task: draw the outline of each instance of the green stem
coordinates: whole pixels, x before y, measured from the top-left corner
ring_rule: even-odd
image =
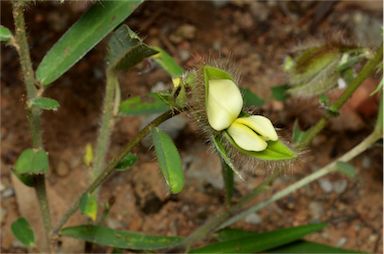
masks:
[[[24,5],[22,1],[12,1],[13,9],[13,15],[15,26],[15,42],[17,45],[16,49],[17,49],[19,55],[22,73],[27,93],[28,100],[34,99],[37,95],[37,90],[35,86],[35,82],[34,73],[30,57],[29,47],[26,34],[24,15]],[[44,248],[46,252],[53,252],[50,243],[49,233],[51,229],[51,221],[49,207],[46,190],[45,181],[45,175],[39,175],[34,177],[34,186],[38,199],[41,212],[41,215],[44,227],[44,239],[45,237]],[[28,116],[27,116],[32,136],[32,142],[33,148],[39,149],[43,149],[40,115],[41,113],[39,109],[31,107],[33,108],[28,108]]]
[[[352,149],[337,160],[330,163],[324,167],[296,182],[280,191],[276,193],[268,199],[248,208],[242,212],[237,214],[228,220],[219,227],[222,228],[230,225],[242,219],[248,215],[256,212],[267,206],[272,203],[286,196],[308,184],[328,174],[337,170],[337,162],[340,161],[347,162],[354,158],[369,148],[373,144],[381,138],[381,132],[374,131],[359,144]]]
[[[180,112],[167,111],[155,119],[140,131],[122,150],[116,157],[109,162],[109,163],[93,182],[89,185],[83,193],[79,195],[75,202],[72,205],[64,214],[57,225],[54,228],[52,234],[54,236],[58,234],[60,230],[72,215],[76,212],[79,207],[80,201],[82,196],[87,193],[92,193],[110,176],[115,172],[115,167],[143,138],[149,134],[151,130]]]
[[[361,70],[357,76],[348,86],[343,93],[330,107],[332,112],[338,112],[346,102],[363,82],[366,79],[375,71],[377,66],[381,63],[383,56],[383,46],[379,47],[375,53],[373,58],[368,61]],[[322,118],[312,127],[306,132],[304,139],[300,142],[299,147],[304,148],[302,147],[308,146],[316,135],[325,127],[329,120],[328,116]]]
[[[97,140],[93,165],[93,180],[98,176],[105,165],[105,160],[106,156],[109,146],[110,142],[110,138],[113,127],[113,119],[114,99],[115,89],[118,84],[118,81],[115,73],[111,71],[107,71],[106,78],[107,82],[106,83],[106,90],[104,98],[102,113],[101,123]]]

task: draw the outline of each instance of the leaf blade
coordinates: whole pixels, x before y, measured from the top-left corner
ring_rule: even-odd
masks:
[[[46,152],[44,150],[40,149],[34,149],[30,148],[23,151],[18,158],[15,164],[15,169],[16,173],[21,175],[26,174],[30,175],[33,174],[43,174],[47,172],[49,167],[48,156]]]
[[[156,156],[157,156],[161,171],[172,193],[180,193],[184,186],[184,174],[180,155],[175,145],[169,135],[164,132],[158,128],[154,128],[152,131],[152,137],[155,148]]]
[[[175,246],[181,242],[182,238],[178,237],[167,237],[150,235],[146,235],[141,233],[130,231],[116,230],[109,228],[101,226],[91,225],[81,225],[77,226],[65,228],[61,231],[61,235],[83,240],[98,244],[104,246],[109,246],[117,248],[127,249],[142,250],[152,250],[168,248]]]
[[[323,224],[310,224],[308,225],[300,226],[296,227],[286,228],[264,233],[255,233],[251,236],[246,236],[241,238],[237,238],[226,241],[215,243],[196,249],[192,250],[191,253],[239,253],[260,252],[280,246],[294,241],[299,239],[308,234],[318,231],[322,229],[327,225]]]
[[[162,113],[168,110],[169,110],[170,106],[162,100],[160,96],[155,93],[151,93],[146,96],[135,96],[121,102],[119,109],[120,114],[125,115],[136,115],[147,114]]]
[[[59,102],[53,99],[45,97],[36,97],[30,101],[30,105],[45,110],[51,110],[56,111],[60,106]]]
[[[158,52],[145,44],[142,41],[127,25],[121,25],[113,34],[109,41],[108,46],[108,53],[106,58],[109,69],[122,70],[128,69],[132,67],[146,58],[158,53]]]
[[[33,247],[35,244],[35,238],[34,233],[29,223],[24,217],[21,217],[12,223],[11,228],[12,232],[18,241],[20,241],[24,246],[29,247]]]
[[[12,37],[12,33],[7,27],[0,25],[0,42],[5,42],[9,41]]]
[[[36,77],[39,82],[45,86],[49,85],[63,74],[77,62],[110,32],[127,17],[131,14],[142,1],[143,0],[130,0],[128,1],[105,1],[102,3],[96,3],[73,25],[65,33],[53,46],[44,57],[37,69],[36,73]]]

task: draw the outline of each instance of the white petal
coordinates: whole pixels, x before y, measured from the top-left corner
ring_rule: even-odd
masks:
[[[221,79],[219,80],[210,80],[208,86],[207,109],[208,121],[212,128],[218,131],[224,130],[230,126],[233,121],[237,118],[241,111],[243,105],[243,101],[242,96],[239,89],[235,83],[231,80],[227,79]]]
[[[266,141],[264,140],[253,131],[246,126],[242,124],[240,124],[235,121],[231,125],[228,129],[228,133],[233,139],[238,146],[243,149],[249,151],[261,151],[266,149],[267,145]]]
[[[253,116],[239,118],[235,120],[237,123],[242,124],[247,126],[263,137],[266,140],[270,140],[274,141],[278,140],[278,137],[276,132],[270,120],[267,118],[263,116],[259,115],[251,115]]]

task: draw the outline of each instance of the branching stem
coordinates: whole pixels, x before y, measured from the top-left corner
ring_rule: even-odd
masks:
[[[14,43],[19,55],[22,73],[27,93],[27,99],[30,100],[37,96],[37,90],[35,86],[35,82],[34,73],[31,62],[29,48],[25,26],[24,13],[24,6],[23,1],[13,1],[13,15],[15,26],[15,39]],[[34,180],[34,186],[38,199],[41,212],[41,215],[44,226],[44,251],[49,252],[53,251],[50,244],[49,237],[49,233],[51,229],[51,222],[48,199],[47,196],[45,182],[45,175],[37,175]],[[28,119],[32,136],[32,142],[33,148],[39,149],[43,149],[40,115],[40,110],[33,107],[28,109]]]

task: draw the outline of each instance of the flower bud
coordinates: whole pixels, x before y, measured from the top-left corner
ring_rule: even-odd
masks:
[[[256,115],[251,116],[239,118],[235,120],[227,130],[230,136],[239,147],[247,151],[262,151],[266,149],[268,145],[266,141],[274,141],[278,140],[277,134],[270,120],[264,116]]]
[[[211,127],[216,130],[219,131],[223,130],[229,127],[232,123],[239,115],[242,109],[243,101],[242,96],[238,87],[232,80],[228,79],[214,79],[208,81],[206,104],[208,121]]]

